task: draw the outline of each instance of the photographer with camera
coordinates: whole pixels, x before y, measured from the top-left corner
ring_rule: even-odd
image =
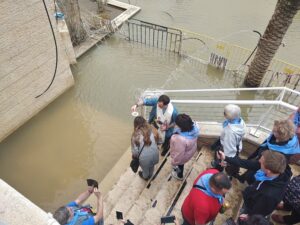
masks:
[[[53,216],[59,224],[64,225],[103,225],[103,201],[102,196],[98,188],[98,184],[96,181],[89,179],[88,181],[88,188],[77,197],[75,201],[71,202],[65,206],[63,206],[56,210]],[[97,199],[97,211],[95,215],[92,211],[90,206],[81,206],[93,193]],[[93,181],[91,184],[89,181]]]

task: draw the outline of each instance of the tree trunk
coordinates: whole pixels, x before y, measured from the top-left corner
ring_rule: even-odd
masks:
[[[282,42],[284,36],[293,19],[300,7],[300,0],[278,0],[275,10],[271,19],[262,37],[259,41],[257,50],[244,81],[244,84],[249,87],[258,87],[260,84],[276,52],[280,46]]]
[[[61,9],[65,16],[66,23],[69,30],[70,35],[73,46],[76,46],[87,38],[87,33],[83,26],[83,25],[80,14],[80,10],[78,2],[78,0],[57,0],[58,5],[60,9]]]
[[[101,0],[97,0],[98,9],[98,13],[100,13],[104,12],[105,8],[104,7],[104,2]]]

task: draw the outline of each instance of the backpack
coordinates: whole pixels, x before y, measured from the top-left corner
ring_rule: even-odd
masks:
[[[66,224],[67,225],[80,225],[86,220],[93,216],[93,214],[90,207],[72,207],[73,211],[74,211],[74,215],[71,221]]]

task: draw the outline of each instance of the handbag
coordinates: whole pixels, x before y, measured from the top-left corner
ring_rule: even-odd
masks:
[[[133,172],[136,173],[139,167],[139,158],[143,150],[144,146],[144,144],[140,152],[141,153],[139,153],[137,158],[134,157],[131,161],[130,164],[130,166]]]

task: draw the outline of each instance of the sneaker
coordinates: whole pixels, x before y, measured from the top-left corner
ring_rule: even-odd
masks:
[[[178,177],[176,170],[172,170],[172,174],[171,172],[172,177],[173,177],[178,180],[181,180],[182,182],[183,178],[184,177]]]
[[[272,214],[271,217],[274,222],[281,224],[285,224],[284,219],[283,221],[283,216],[281,215],[276,214]]]
[[[144,178],[143,176],[143,172],[141,171],[139,171],[138,174],[143,180],[148,181],[150,179],[148,178]]]

